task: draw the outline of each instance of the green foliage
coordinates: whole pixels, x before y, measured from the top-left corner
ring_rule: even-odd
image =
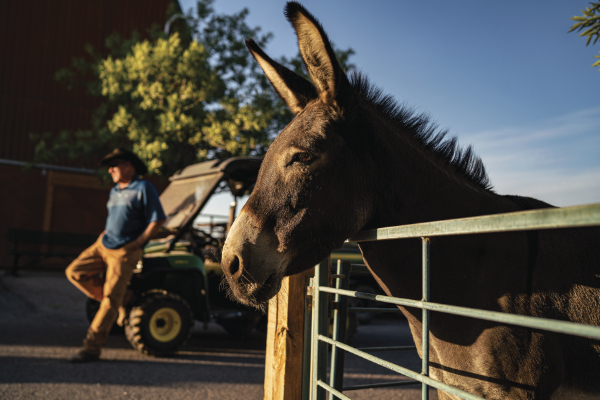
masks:
[[[578,22],[573,25],[569,31],[569,32],[576,31],[584,31],[578,36],[587,36],[586,46],[591,43],[595,45],[600,37],[600,3],[592,3],[585,10],[581,10],[583,14],[582,16],[575,16],[570,19]],[[600,66],[600,60],[598,60],[591,66]],[[594,56],[600,59],[600,55]]]
[[[196,18],[190,12],[185,16],[186,26],[167,37],[157,25],[149,31],[150,39],[142,40],[140,35],[134,32],[128,40],[114,34],[106,39],[107,54],[101,54],[90,46],[86,46],[87,59],[74,59],[72,66],[57,72],[56,79],[71,87],[82,86],[90,95],[100,97],[103,103],[94,111],[91,130],[63,131],[59,135],[31,134],[36,144],[35,152],[36,162],[49,163],[69,159],[84,165],[87,160],[96,159],[117,147],[130,147],[147,165],[151,174],[169,175],[190,164],[210,159],[264,154],[273,138],[292,119],[292,115],[275,93],[245,46],[245,39],[252,37],[261,46],[265,46],[273,35],[260,33],[260,28],[251,28],[246,24],[247,8],[233,15],[218,15],[212,7],[213,0],[200,0]],[[280,60],[304,76],[300,55],[293,60]],[[349,57],[355,52],[350,49],[337,52],[345,68]]]

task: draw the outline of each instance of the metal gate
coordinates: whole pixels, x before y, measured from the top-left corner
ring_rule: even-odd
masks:
[[[336,288],[328,286],[330,266],[327,260],[315,267],[315,276],[307,282],[307,294],[312,297],[312,304],[307,302],[305,321],[313,321],[305,325],[305,344],[302,399],[322,400],[329,391],[329,399],[351,399],[341,392],[360,389],[397,386],[422,383],[422,399],[429,399],[428,386],[440,389],[464,399],[477,399],[481,398],[429,377],[429,312],[434,311],[475,318],[506,324],[579,336],[600,339],[600,327],[571,322],[461,307],[430,302],[429,275],[430,237],[441,236],[595,226],[600,225],[600,203],[595,205],[536,210],[384,228],[360,232],[348,241],[355,242],[397,239],[422,238],[422,301],[357,292],[348,290],[348,278],[352,268],[357,268],[347,262],[338,262],[337,271],[332,277],[336,282]],[[347,296],[422,309],[423,332],[422,349],[422,371],[419,373],[386,361],[369,353],[374,351],[389,350],[400,351],[414,349],[416,347],[381,347],[357,349],[347,345],[341,339],[345,337],[346,313],[366,310],[347,307]],[[347,387],[343,387],[343,352],[352,353],[408,377],[413,380]],[[327,384],[327,344],[331,345],[330,380]],[[333,331],[330,338],[328,319],[330,304],[332,304]],[[330,303],[328,297],[335,294],[334,302]],[[369,309],[375,312],[382,309]]]

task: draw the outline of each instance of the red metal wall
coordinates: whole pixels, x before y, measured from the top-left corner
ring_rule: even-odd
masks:
[[[143,34],[154,22],[164,27],[167,9],[172,0],[0,0],[0,159],[32,162],[34,144],[28,139],[31,132],[47,132],[56,133],[66,129],[90,128],[90,117],[99,100],[86,95],[82,90],[68,90],[65,85],[54,81],[56,70],[71,65],[73,57],[85,57],[84,46],[88,43],[99,49],[104,48],[104,39],[115,31],[128,38],[134,29]],[[51,175],[36,167],[27,171],[20,167],[6,165],[0,160],[0,260],[0,266],[9,266],[13,261],[8,252],[12,245],[5,240],[6,231],[11,228],[44,229],[99,234],[104,225],[108,187],[96,187],[92,177],[75,173],[62,175],[60,184],[52,184]],[[46,260],[24,260],[24,264],[36,267]],[[88,166],[94,167],[97,160],[89,160]],[[159,184],[159,191],[165,184]]]
[[[134,29],[143,34],[154,23],[164,26],[168,6],[171,0],[96,0],[92,1],[72,0],[1,0],[0,5],[0,159],[27,161],[32,159],[34,146],[29,139],[29,132],[57,132],[67,129],[89,128],[92,109],[97,105],[97,100],[88,96],[81,90],[68,90],[65,85],[54,81],[54,75],[58,69],[71,65],[73,57],[84,57],[84,44],[89,43],[97,49],[103,48],[105,37],[116,31],[127,38]]]

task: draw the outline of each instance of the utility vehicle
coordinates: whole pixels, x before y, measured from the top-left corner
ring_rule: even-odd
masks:
[[[219,258],[226,231],[234,219],[236,199],[252,191],[262,159],[250,157],[241,157],[224,160],[208,161],[186,167],[170,178],[170,184],[159,197],[168,219],[162,229],[171,234],[165,238],[150,241],[145,247],[142,259],[138,264],[129,285],[132,295],[126,304],[127,316],[124,322],[124,330],[127,338],[134,348],[145,354],[162,355],[174,352],[189,339],[195,320],[207,324],[211,320],[221,325],[228,333],[237,338],[244,338],[266,318],[261,312],[230,300],[220,288],[222,277]],[[203,224],[197,222],[197,218],[212,195],[224,191],[230,191],[234,199],[228,220],[214,222],[214,218]],[[87,316],[91,321],[98,310],[99,302],[89,299],[87,305]]]

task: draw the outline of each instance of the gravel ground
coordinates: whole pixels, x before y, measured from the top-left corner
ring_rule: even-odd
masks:
[[[0,395],[0,399],[228,399],[234,398],[262,399],[266,337],[258,332],[246,340],[238,341],[230,337],[217,324],[211,324],[206,331],[197,323],[191,340],[174,356],[159,358],[145,356],[133,350],[123,335],[112,335],[107,343],[100,362],[81,365],[68,364],[65,360],[79,349],[88,326],[84,309],[85,296],[72,286],[61,273],[23,271],[20,277],[0,276]],[[376,320],[369,325],[361,325],[352,344],[357,347],[413,344],[407,324],[401,320]],[[345,365],[345,385],[361,384],[399,380],[403,378],[388,370],[348,354]],[[345,393],[354,400],[420,399],[420,386],[362,390]],[[419,372],[421,363],[415,352],[383,352],[376,355]],[[431,399],[437,399],[436,391],[431,391]]]

